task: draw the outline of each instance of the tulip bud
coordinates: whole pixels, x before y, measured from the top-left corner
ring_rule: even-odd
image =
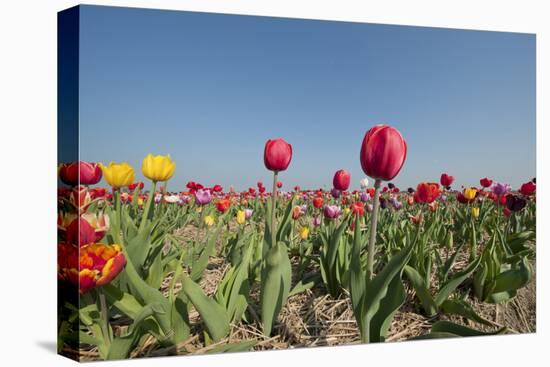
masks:
[[[442,186],[447,187],[447,188],[451,186],[454,181],[454,177],[447,174],[448,173],[443,173],[440,178],[440,182]]]
[[[350,174],[348,171],[341,169],[336,172],[333,179],[333,187],[338,190],[343,191],[347,190],[349,188],[350,184]]]
[[[282,139],[277,139],[271,140],[271,139],[266,142],[264,153],[264,163],[267,169],[273,171],[283,171],[287,169],[290,163],[292,156],[292,146]]]
[[[387,125],[377,125],[369,130],[365,135],[362,144],[360,154],[360,160],[362,168],[365,174],[373,178],[388,181],[392,180],[400,171],[405,161],[407,152],[407,146],[405,141],[399,131],[392,127]]]

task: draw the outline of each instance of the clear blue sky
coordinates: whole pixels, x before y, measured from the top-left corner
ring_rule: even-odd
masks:
[[[282,137],[293,145],[294,155],[289,169],[280,176],[287,189],[298,183],[304,188],[331,187],[333,172],[342,168],[351,171],[353,188],[364,176],[359,161],[360,145],[365,132],[376,123],[386,122],[398,128],[408,142],[409,152],[404,168],[394,182],[403,189],[420,181],[437,180],[443,171],[456,176],[456,186],[479,184],[479,178],[487,176],[517,186],[535,175],[535,35],[522,34],[260,17],[86,6],[81,9],[80,67],[80,158],[89,161],[126,161],[134,165],[139,180],[142,159],[147,153],[171,155],[177,162],[176,172],[168,187],[174,190],[182,189],[187,181],[194,180],[209,185],[218,183],[226,187],[232,184],[238,189],[254,186],[258,179],[270,184],[271,175],[263,166],[263,149],[267,138]]]

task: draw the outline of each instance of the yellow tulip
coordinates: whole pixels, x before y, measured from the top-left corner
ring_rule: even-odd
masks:
[[[134,170],[132,166],[125,162],[121,163],[110,162],[108,166],[104,166],[101,162],[99,165],[108,184],[114,188],[118,188],[122,187],[127,186],[134,182],[135,176]]]
[[[176,165],[174,161],[169,156],[164,156],[160,155],[154,156],[152,154],[148,154],[144,159],[142,163],[142,172],[146,177],[155,182],[164,181],[169,180],[172,176],[175,170]]]
[[[474,218],[478,218],[480,213],[480,209],[477,207],[472,207],[471,209],[471,213]]]
[[[300,237],[302,240],[306,240],[309,234],[309,228],[304,226],[304,227],[301,228],[299,232],[300,236]]]
[[[345,207],[347,208],[344,208],[344,212],[346,215],[350,213],[351,209],[349,207]]]
[[[464,190],[464,194],[463,192],[464,197],[468,200],[472,200],[476,197],[477,191],[477,189],[475,188],[467,188],[465,189]]]
[[[211,227],[215,222],[215,218],[211,215],[207,215],[204,219],[204,223],[209,227]]]
[[[246,216],[244,211],[243,210],[239,210],[237,213],[237,223],[242,224],[244,224],[246,219]]]

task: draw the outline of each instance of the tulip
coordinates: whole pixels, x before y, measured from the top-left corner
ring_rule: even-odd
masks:
[[[319,216],[315,216],[312,221],[314,226],[317,227],[321,225],[321,218]]]
[[[387,125],[377,125],[369,130],[365,135],[362,144],[360,154],[360,160],[362,168],[366,175],[379,180],[390,181],[399,173],[405,161],[407,153],[407,145],[399,131],[392,127]]]
[[[210,227],[214,225],[215,221],[215,220],[214,216],[210,215],[208,215],[204,217],[204,222],[206,226]]]
[[[364,179],[360,180],[360,186],[362,189],[366,189],[368,186],[369,182],[368,178],[362,178]]]
[[[282,188],[283,184],[282,182],[278,181],[276,185],[278,189]]]
[[[526,200],[518,196],[512,194],[508,194],[507,196],[506,194],[506,206],[510,211],[515,212],[522,210],[526,205]]]
[[[454,181],[454,177],[445,173],[443,173],[440,178],[440,182],[442,186],[446,187],[450,187]]]
[[[318,196],[313,199],[313,206],[318,209],[322,208],[324,204],[324,198],[322,196]]]
[[[374,209],[374,208],[373,204],[369,204],[371,203],[367,204],[366,208],[369,213],[371,213]]]
[[[431,203],[435,201],[440,195],[440,191],[438,183],[428,183],[424,182],[419,184],[418,185],[416,190],[414,194],[414,198],[416,202],[423,203]]]
[[[469,201],[471,201],[475,199],[478,191],[476,188],[465,188],[463,192],[464,198]]]
[[[243,224],[245,223],[246,219],[246,215],[244,211],[245,210],[238,210],[236,217],[237,223],[242,225]]]
[[[361,192],[360,196],[360,200],[363,202],[366,202],[370,200],[370,195],[366,192]]]
[[[212,196],[209,190],[199,189],[194,194],[195,198],[195,202],[200,205],[205,205],[209,204],[212,200]]]
[[[141,181],[139,181],[139,182],[128,185],[128,189],[131,191],[133,191],[137,188],[139,188],[141,191],[144,187],[144,183]]]
[[[245,219],[248,220],[252,217],[253,213],[253,210],[251,209],[246,209],[244,210],[245,214]]]
[[[367,278],[372,279],[373,275],[376,232],[378,217],[378,207],[385,204],[380,202],[380,188],[382,180],[389,181],[396,177],[403,165],[405,161],[407,153],[407,145],[399,131],[392,127],[387,125],[377,125],[369,130],[365,135],[361,146],[360,155],[360,161],[362,168],[366,175],[375,179],[373,200],[374,204],[367,250],[368,255],[367,260]]]
[[[477,218],[479,217],[480,212],[480,208],[476,207],[472,207],[471,210],[472,217]]]
[[[133,168],[129,164],[125,162],[121,163],[110,162],[108,166],[105,166],[101,163],[99,163],[104,176],[108,184],[114,189],[116,189],[127,186],[134,182],[135,173]]]
[[[78,216],[70,222],[70,224],[66,227],[65,232],[66,232],[65,237],[67,243],[81,247],[88,244],[96,242],[96,231],[94,227],[82,216]],[[101,236],[97,235],[100,240],[103,236]],[[62,226],[66,225],[63,222]],[[68,218],[63,221],[66,222]]]
[[[482,178],[484,179],[480,179],[480,185],[485,188],[487,188],[491,186],[493,182],[493,181],[487,178]]]
[[[308,238],[309,232],[309,228],[305,226],[301,228],[299,232],[300,237],[302,240],[306,240]]]
[[[93,185],[98,183],[102,177],[102,171],[97,163],[91,163],[82,161],[61,164],[59,168],[59,177],[61,181],[70,186],[85,185]]]
[[[331,191],[331,193],[332,197],[336,199],[340,197],[341,195],[341,191],[335,188],[334,187]]]
[[[343,191],[347,190],[349,188],[350,184],[350,174],[348,171],[341,169],[336,172],[333,178],[333,187],[338,190]]]
[[[98,243],[85,246],[80,248],[79,261],[79,279],[80,293],[84,294],[94,287],[98,287],[110,283],[121,271],[126,263],[126,259],[119,245],[109,245]]]
[[[456,198],[457,196],[457,201],[460,203],[465,204],[469,203],[473,201],[473,199],[470,199],[472,200],[466,198],[463,192],[458,192]],[[474,197],[475,199],[475,196]]]
[[[411,187],[410,186],[407,190],[407,192],[410,194],[412,194],[416,191]]]
[[[358,202],[353,204],[352,205],[351,207],[353,214],[359,214],[359,216],[363,216],[364,214],[365,208],[363,204],[364,203]]]
[[[503,209],[503,213],[505,217],[509,217],[512,213],[512,211],[506,207],[504,208]]]
[[[300,216],[302,213],[301,208],[299,206],[295,206],[292,210],[292,218],[295,220],[297,220]]]
[[[342,214],[342,210],[339,206],[333,205],[326,205],[324,208],[324,214],[326,218],[330,219],[334,219],[338,217]]]
[[[221,186],[218,184],[217,184],[213,186],[212,191],[215,192],[222,192],[223,190],[222,186]]]
[[[510,191],[511,188],[510,185],[501,183],[494,183],[491,188],[492,192],[499,196],[505,195],[506,193]]]
[[[380,206],[382,209],[386,209],[388,204],[387,205],[387,200],[385,198],[381,197],[379,199]]]
[[[224,213],[229,209],[230,205],[230,200],[226,198],[220,200],[216,203],[216,207],[219,212]]]
[[[148,154],[144,159],[142,163],[142,172],[144,176],[148,178],[154,182],[166,181],[170,179],[175,171],[176,166],[175,162],[171,159],[169,155],[165,156],[160,155],[154,156],[152,154]]]
[[[266,142],[264,152],[264,163],[267,169],[276,172],[283,171],[287,169],[290,163],[292,156],[292,146],[282,139],[277,139],[271,140],[271,139]]]
[[[524,195],[529,196],[535,193],[536,189],[536,184],[533,182],[532,181],[522,184],[521,188],[520,188],[519,192]]]

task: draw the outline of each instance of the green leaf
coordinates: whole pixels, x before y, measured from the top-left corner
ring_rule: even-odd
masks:
[[[200,286],[194,282],[185,274],[182,275],[182,290],[196,308],[202,319],[210,336],[214,341],[218,341],[225,337],[229,332],[230,328],[228,316],[224,308],[213,299],[206,296]]]
[[[406,298],[406,294],[402,282],[400,274],[398,272],[389,284],[387,292],[380,302],[380,306],[377,312],[375,313],[370,322],[370,342],[384,342],[393,317],[397,311],[403,304]]]
[[[206,354],[226,353],[229,353],[247,351],[257,344],[258,341],[252,340],[250,341],[244,341],[236,343],[232,343],[224,344],[217,346],[209,350]]]
[[[277,317],[282,307],[286,302],[290,290],[291,280],[291,266],[285,243],[280,242],[271,249],[270,249],[265,260],[264,267],[262,272],[260,300],[261,304],[261,313],[264,335],[271,335],[273,324]]]
[[[206,245],[202,251],[200,255],[198,260],[193,263],[190,276],[193,281],[197,281],[202,275],[208,263],[210,256],[212,256],[215,248],[216,241],[219,237],[222,229],[223,229],[223,223],[220,221],[214,233],[208,240]]]
[[[504,272],[500,273],[495,279],[495,284],[492,290],[493,293],[505,292],[519,289],[525,286],[530,281],[532,274],[532,270],[530,265],[526,257],[519,262],[519,266]]]
[[[468,265],[462,272],[457,273],[454,277],[449,280],[441,287],[439,292],[435,299],[436,305],[440,306],[451,294],[458,286],[472,274],[479,265],[481,261],[482,257],[478,256],[475,260]]]
[[[136,299],[135,297],[128,293],[123,292],[119,289],[110,284],[106,284],[108,285],[103,286],[103,290],[109,303],[115,307],[131,319],[135,319],[141,311],[143,307]]]
[[[433,324],[431,332],[442,333],[448,333],[453,334],[457,336],[464,336],[462,337],[471,336],[494,335],[501,334],[505,333],[507,329],[504,327],[496,331],[492,332],[485,332],[460,325],[447,321],[439,321]]]
[[[438,307],[435,302],[421,275],[413,268],[407,265],[404,268],[404,272],[409,280],[416,291],[416,295],[421,300],[422,306],[428,317],[433,317],[437,313]]]
[[[441,308],[445,314],[452,314],[459,315],[479,323],[489,326],[495,326],[492,322],[478,315],[475,311],[470,304],[465,301],[456,299],[457,300],[447,300],[442,303]]]

